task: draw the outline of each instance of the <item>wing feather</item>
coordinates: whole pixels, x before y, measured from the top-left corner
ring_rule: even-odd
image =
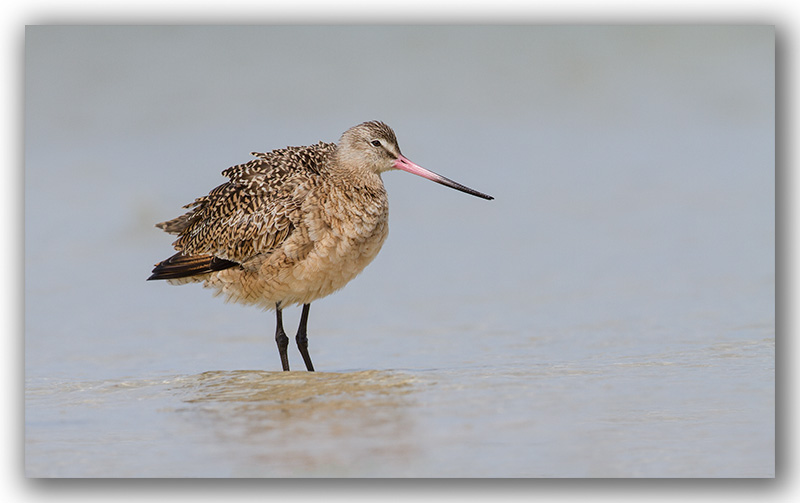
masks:
[[[178,217],[155,225],[165,231],[179,236],[173,245],[182,256],[209,256],[240,264],[258,254],[267,253],[281,246],[297,227],[302,224],[301,206],[305,196],[315,183],[322,167],[335,146],[321,143],[310,147],[289,147],[266,153],[252,153],[258,158],[227,169],[221,173],[230,179],[186,206],[190,211]]]

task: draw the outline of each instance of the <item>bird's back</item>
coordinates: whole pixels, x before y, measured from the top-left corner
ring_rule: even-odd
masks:
[[[190,211],[178,217],[155,225],[163,231],[179,236],[173,245],[182,257],[213,257],[231,265],[243,263],[260,253],[267,253],[281,245],[298,225],[302,225],[300,210],[305,193],[317,184],[335,148],[335,144],[321,142],[313,146],[281,148],[265,153],[252,152],[256,158],[246,163],[232,166],[221,173],[230,179],[186,206]],[[154,273],[169,274],[172,279],[181,275],[173,259],[173,268],[163,262],[165,270]],[[194,265],[184,271],[183,276],[196,275],[199,269]]]

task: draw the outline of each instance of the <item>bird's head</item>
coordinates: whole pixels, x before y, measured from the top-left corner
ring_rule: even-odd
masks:
[[[428,170],[414,163],[402,155],[394,132],[388,125],[378,121],[371,121],[362,123],[347,130],[342,136],[338,145],[339,161],[346,165],[378,174],[394,169],[402,170],[425,178],[466,193],[489,200],[494,197],[474,190]]]

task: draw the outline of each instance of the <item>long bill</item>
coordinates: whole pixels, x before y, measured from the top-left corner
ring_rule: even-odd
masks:
[[[421,167],[401,155],[394,161],[394,168],[402,170],[414,174],[435,182],[466,193],[488,200],[494,199],[493,197],[465,186],[438,174]]]

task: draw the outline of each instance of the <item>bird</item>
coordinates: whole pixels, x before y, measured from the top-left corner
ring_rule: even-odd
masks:
[[[283,327],[282,310],[290,305],[303,305],[295,341],[308,371],[315,371],[308,349],[307,323],[311,303],[340,289],[359,274],[377,255],[388,235],[388,199],[381,175],[387,171],[402,170],[477,197],[492,201],[492,196],[472,189],[413,163],[401,153],[394,130],[381,121],[367,121],[345,130],[337,143],[320,142],[309,146],[290,146],[263,153],[251,152],[254,159],[221,171],[229,180],[183,207],[187,213],[155,225],[167,233],[178,236],[172,245],[176,253],[155,265],[149,280],[166,280],[172,284],[201,283],[229,301],[256,306],[276,312],[275,338],[283,371],[289,371],[288,348],[289,340]]]

